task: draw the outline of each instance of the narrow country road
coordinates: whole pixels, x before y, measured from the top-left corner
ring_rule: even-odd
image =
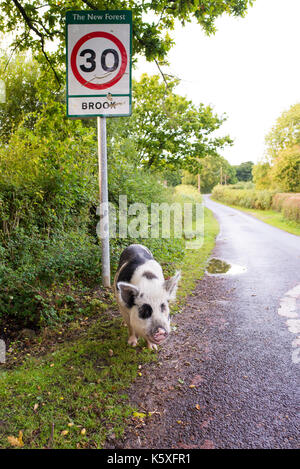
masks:
[[[285,342],[276,341],[281,350],[278,360],[288,359],[287,354],[291,359],[293,364],[300,364],[300,238],[266,224],[242,212],[212,201],[209,196],[205,196],[205,204],[214,213],[220,224],[220,230],[214,255],[234,264],[245,268],[245,272],[232,280],[237,283],[239,292],[239,307],[244,310],[246,327],[259,321],[264,321],[265,331],[269,331],[267,323],[270,322],[270,333],[281,335],[282,325],[286,328],[282,332],[287,330],[295,335],[288,335],[293,348],[285,346]],[[270,311],[266,316],[261,311]],[[286,320],[278,318],[277,313]]]
[[[132,402],[143,412],[152,412],[151,417],[140,424],[133,420],[121,442],[109,441],[108,448],[267,448],[290,449],[299,448],[300,371],[300,238],[270,226],[249,215],[212,201],[207,195],[204,203],[214,213],[220,224],[220,231],[212,257],[224,260],[236,268],[223,275],[207,275],[198,283],[194,292],[188,299],[186,306],[182,313],[175,316],[176,330],[169,342],[159,353],[159,363],[146,365],[129,393]]]

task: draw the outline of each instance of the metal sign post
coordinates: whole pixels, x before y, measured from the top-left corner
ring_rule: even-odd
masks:
[[[110,256],[109,233],[109,224],[108,201],[108,189],[107,166],[107,157],[106,134],[106,117],[99,117],[98,115],[97,120],[98,146],[99,175],[100,197],[101,208],[100,213],[100,226],[101,240],[102,262],[102,279],[104,287],[110,287]]]
[[[118,10],[97,11],[92,10],[88,11],[70,11],[66,13],[67,85],[67,116],[71,118],[97,118],[98,151],[100,207],[100,230],[102,257],[102,280],[105,287],[110,287],[110,264],[109,231],[107,160],[106,133],[106,117],[127,116],[131,114],[131,88],[132,12],[125,10]]]

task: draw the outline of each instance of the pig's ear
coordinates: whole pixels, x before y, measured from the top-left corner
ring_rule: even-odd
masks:
[[[179,279],[180,281],[181,276],[181,272],[179,271],[177,271],[175,275],[164,282],[164,287],[167,292],[169,295],[169,299],[170,301],[174,301],[176,299],[176,295]]]
[[[139,294],[139,289],[135,286],[132,284],[124,282],[118,282],[117,284],[117,288],[119,292],[120,296],[121,299],[125,306],[129,308],[131,308],[134,304],[135,297]]]

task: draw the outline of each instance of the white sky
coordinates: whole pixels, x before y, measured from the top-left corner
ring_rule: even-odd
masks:
[[[179,25],[172,34],[176,44],[169,54],[170,67],[163,70],[169,72],[183,80],[175,92],[188,97],[197,105],[201,102],[212,105],[217,114],[226,114],[228,118],[221,128],[221,134],[229,134],[234,140],[234,145],[221,152],[232,165],[251,160],[257,162],[264,154],[264,138],[282,112],[300,101],[300,0],[257,0],[245,18],[235,18],[225,15],[217,20],[216,25],[218,30],[214,36],[207,37],[196,23],[188,24],[183,28]],[[138,79],[141,73],[158,74],[156,66],[140,60],[138,69],[132,73]]]

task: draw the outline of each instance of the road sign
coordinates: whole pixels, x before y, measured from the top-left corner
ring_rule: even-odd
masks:
[[[131,114],[131,49],[132,15],[131,11],[119,11],[115,10],[105,11],[91,11],[69,11],[66,15],[67,74],[67,111],[68,117],[125,116]]]

